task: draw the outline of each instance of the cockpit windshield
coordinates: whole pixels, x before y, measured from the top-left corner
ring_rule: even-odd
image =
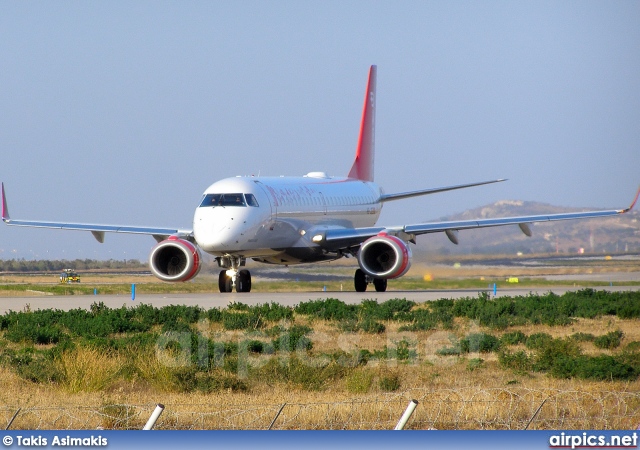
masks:
[[[248,206],[257,207],[258,205],[256,198],[253,194],[233,193],[225,193],[223,194],[206,194],[201,202],[200,207],[231,206],[240,206],[244,207]]]

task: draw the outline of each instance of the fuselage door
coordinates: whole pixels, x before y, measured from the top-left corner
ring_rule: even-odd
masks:
[[[273,220],[277,219],[278,202],[276,194],[274,190],[270,187],[265,185],[261,182],[257,180],[253,180],[255,184],[260,187],[265,196],[268,200],[271,212],[271,216]]]
[[[319,191],[319,195],[321,200],[322,205],[321,205],[323,213],[323,215],[327,215],[327,202],[325,197],[323,193]]]

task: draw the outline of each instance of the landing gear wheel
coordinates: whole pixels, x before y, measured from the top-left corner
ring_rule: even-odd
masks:
[[[237,277],[236,282],[236,292],[251,292],[251,276],[249,270],[240,270]]]
[[[226,270],[222,270],[219,274],[219,278],[218,282],[219,286],[219,291],[222,293],[231,292],[232,290],[232,281],[230,277],[226,275]]]
[[[377,292],[385,292],[387,288],[387,279],[381,279],[378,278],[374,279],[373,283]]]
[[[354,285],[356,292],[365,292],[367,288],[367,282],[366,275],[361,269],[357,269],[355,273],[354,280]]]

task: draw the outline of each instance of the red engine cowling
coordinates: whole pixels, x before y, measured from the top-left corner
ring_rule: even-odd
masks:
[[[198,247],[186,240],[172,236],[154,246],[150,255],[150,267],[153,274],[158,278],[164,281],[175,282],[181,282],[190,280],[197,275],[201,267],[201,255]]]
[[[411,249],[400,239],[394,236],[390,236],[384,232],[370,238],[361,244],[358,254],[358,262],[362,270],[367,274],[375,278],[390,279],[399,277],[403,275],[409,270],[411,263]]]

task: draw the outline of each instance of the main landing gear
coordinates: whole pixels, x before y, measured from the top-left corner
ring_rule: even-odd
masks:
[[[376,291],[379,292],[385,292],[387,288],[387,279],[375,278],[369,276],[364,273],[361,269],[357,269],[354,276],[354,285],[356,292],[365,292],[369,283],[373,283]]]
[[[218,279],[219,290],[221,293],[232,292],[234,288],[238,292],[251,292],[251,276],[249,271],[245,269],[238,270],[240,266],[243,266],[245,262],[244,258],[232,257],[223,257],[218,259],[218,263],[222,267],[226,268],[219,273],[219,281]]]

